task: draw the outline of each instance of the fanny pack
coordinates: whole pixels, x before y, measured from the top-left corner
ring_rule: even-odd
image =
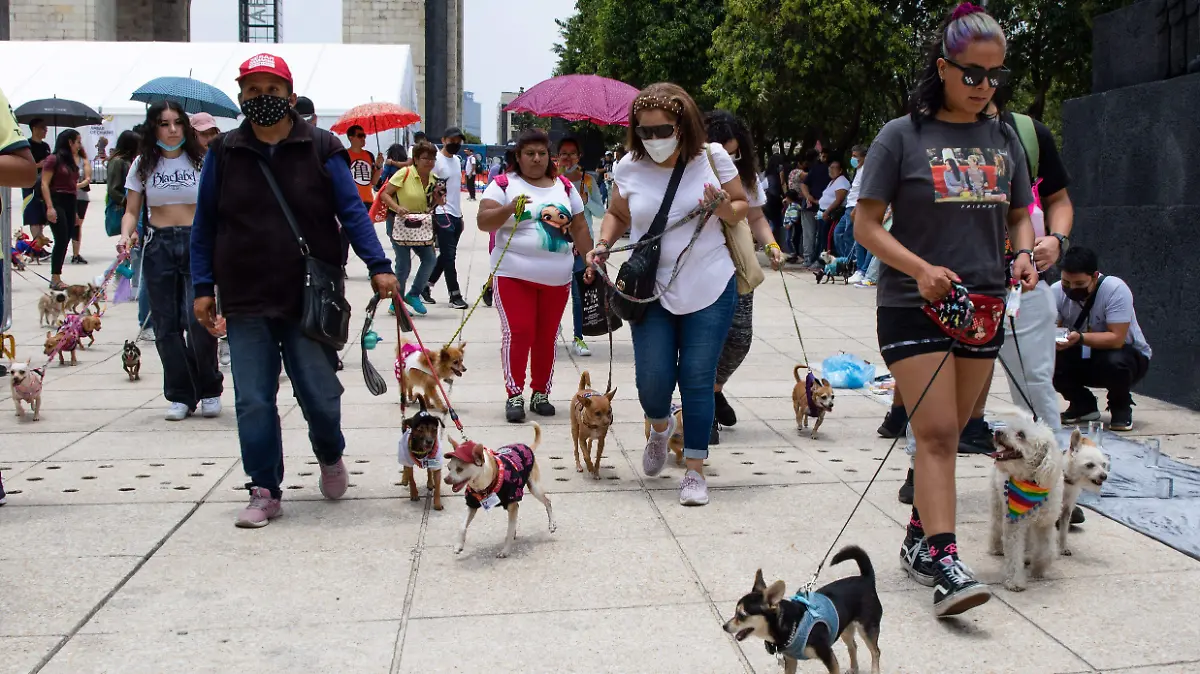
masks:
[[[434,239],[433,218],[432,214],[409,214],[402,217],[397,217],[392,227],[391,236],[392,241],[403,246],[410,246],[431,245]]]
[[[926,305],[922,309],[946,335],[961,343],[973,346],[981,346],[993,340],[1003,323],[1005,312],[1005,303],[1001,298],[969,293],[963,284],[954,283],[949,294],[941,300]]]

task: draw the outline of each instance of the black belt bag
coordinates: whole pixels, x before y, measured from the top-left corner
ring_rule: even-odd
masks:
[[[305,272],[300,325],[301,332],[307,337],[340,351],[348,341],[351,307],[345,298],[343,267],[327,263],[312,256],[308,244],[299,227],[293,213],[283,195],[268,163],[260,156],[259,161],[261,169],[287,220],[299,244],[305,263]]]

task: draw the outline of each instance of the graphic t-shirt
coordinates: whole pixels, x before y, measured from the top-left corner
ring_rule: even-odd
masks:
[[[365,203],[370,203],[374,200],[371,186],[371,181],[374,171],[375,157],[372,152],[365,150],[356,150],[350,149],[348,153],[350,157],[350,169],[351,175],[358,189],[361,200]]]
[[[17,120],[7,99],[2,91],[0,91],[0,155],[14,153],[29,146],[28,142],[21,133]]]
[[[448,157],[440,151],[436,154],[436,160],[433,173],[438,179],[446,182],[446,201],[445,206],[438,206],[434,213],[444,213],[458,218],[462,218],[461,205],[461,190],[462,186],[461,163],[457,155]]]
[[[878,134],[870,151],[871,170],[864,176],[859,197],[892,205],[893,217],[891,233],[902,245],[932,265],[943,266],[958,274],[969,291],[995,297],[1004,297],[1006,276],[1004,253],[1009,208],[1027,208],[1032,201],[1031,185],[1018,135],[994,119],[956,125],[934,119],[924,119],[918,127],[909,116],[890,121]],[[883,307],[919,307],[924,305],[916,280],[883,264],[879,277],[877,304]],[[957,163],[967,190],[956,193],[945,188],[948,162]],[[1013,171],[1007,190],[1000,189],[994,176],[999,162]]]
[[[524,211],[508,219],[497,232],[490,262],[493,267],[500,261],[496,276],[515,278],[550,286],[561,286],[570,283],[574,263],[571,243],[565,235],[574,216],[583,212],[585,207],[577,189],[571,189],[569,196],[563,182],[556,178],[550,187],[538,187],[530,184],[515,173],[509,173],[507,189],[502,189],[497,181],[491,181],[481,198],[506,205],[513,202],[521,194],[527,195],[528,199]]]
[[[171,158],[161,157],[149,175],[145,184],[139,176],[141,156],[134,159],[126,178],[125,186],[127,191],[131,190],[144,194],[151,217],[155,207],[178,204],[196,205],[197,200],[200,169],[194,166],[187,154],[183,153],[177,157]]]
[[[1109,332],[1111,324],[1129,324],[1124,344],[1130,345],[1147,358],[1152,358],[1152,351],[1146,340],[1138,322],[1134,308],[1132,292],[1124,281],[1114,276],[1102,276],[1102,281],[1097,289],[1094,303],[1080,330],[1084,332]],[[1083,308],[1083,302],[1077,302],[1067,297],[1060,282],[1055,283],[1051,288],[1057,309],[1059,324],[1072,330]]]

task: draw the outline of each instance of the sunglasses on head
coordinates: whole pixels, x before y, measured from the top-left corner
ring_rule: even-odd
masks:
[[[644,126],[638,125],[634,130],[635,134],[640,138],[644,140],[655,139],[664,139],[669,138],[675,134],[676,124],[659,124],[661,125]]]
[[[986,80],[992,88],[998,88],[1008,83],[1012,74],[1010,70],[1004,66],[988,69],[978,66],[965,66],[943,56],[945,61],[962,72],[962,81],[964,85],[972,87],[978,86]]]

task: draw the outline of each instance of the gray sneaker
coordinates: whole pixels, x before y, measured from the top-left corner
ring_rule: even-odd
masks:
[[[138,341],[149,342],[156,342],[155,330],[151,327],[145,327],[140,332],[137,338]]]
[[[674,416],[668,418],[668,426],[665,432],[660,434],[652,430],[646,444],[643,456],[643,471],[646,476],[653,477],[659,474],[664,467],[667,459],[669,439],[674,432],[675,426]]]
[[[220,397],[203,398],[200,403],[200,410],[203,417],[210,418],[218,417],[222,410],[221,400]]]
[[[179,421],[184,419],[191,415],[193,411],[187,404],[175,402],[170,405],[164,419],[171,421]]]
[[[679,500],[681,505],[688,506],[700,506],[707,505],[709,501],[707,484],[705,478],[696,471],[688,470],[681,481],[679,489]]]
[[[226,339],[221,339],[218,343],[218,359],[220,367],[228,367],[231,362],[231,358],[229,346]]]

